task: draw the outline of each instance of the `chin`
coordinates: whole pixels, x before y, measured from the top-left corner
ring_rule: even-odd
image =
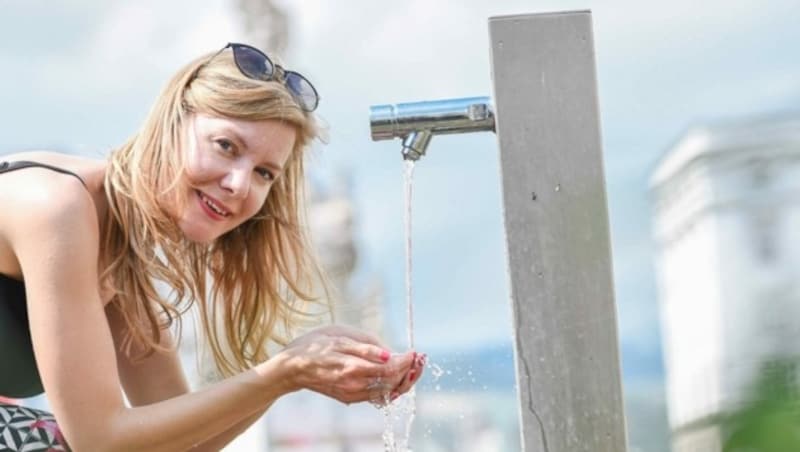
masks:
[[[196,224],[181,222],[180,228],[185,238],[190,241],[196,243],[210,245],[227,231],[213,231],[205,228],[199,227]]]

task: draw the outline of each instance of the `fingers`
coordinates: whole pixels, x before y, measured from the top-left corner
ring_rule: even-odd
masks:
[[[362,366],[362,374],[366,376],[381,377],[393,377],[397,375],[401,378],[411,369],[419,355],[412,351],[404,353],[394,354],[390,353],[387,349],[370,344],[360,343],[348,338],[339,338],[338,343],[339,352],[347,354],[361,358],[374,364],[378,364],[378,366]]]
[[[391,395],[392,400],[409,391],[414,384],[418,382],[424,370],[427,359],[427,355],[423,354],[416,354],[413,362],[409,369]]]
[[[424,365],[424,355],[419,355],[412,351],[394,354],[376,338],[370,335],[348,327],[338,326],[330,326],[317,329],[296,340],[286,348],[293,348],[295,354],[304,358],[299,386],[327,395],[345,403],[368,401],[381,403],[408,391],[418,380]]]
[[[389,362],[392,356],[391,352],[386,348],[369,343],[359,342],[347,337],[342,337],[338,339],[341,352],[351,355],[356,356],[371,362],[376,363],[384,364]]]
[[[392,355],[389,361],[385,363],[368,362],[349,355],[343,355],[344,360],[343,371],[338,375],[337,382],[334,386],[338,389],[331,396],[345,403],[350,403],[368,401],[375,403],[387,403],[396,390],[402,387],[406,392],[412,383],[402,385],[411,371],[419,372],[419,368],[415,371],[413,367],[419,356],[413,352]]]
[[[397,384],[401,381],[411,368],[417,355],[414,351],[404,352],[406,353],[393,354],[384,370],[389,374],[384,376],[395,377]]]
[[[358,360],[354,360],[348,363],[348,376],[352,377],[371,378],[380,378],[392,384],[392,387],[396,387],[407,374],[414,364],[415,355],[414,351],[400,354],[391,354],[389,359],[385,362],[381,360],[380,362],[370,361],[365,361],[361,356],[357,356]],[[361,348],[357,345],[352,347]]]
[[[389,403],[404,393],[408,392],[419,379],[423,371],[426,360],[426,355],[410,352],[393,356],[394,365],[373,365],[372,367],[377,373],[358,378],[350,378],[343,386],[342,391],[337,398],[346,403],[369,401],[373,403],[382,404]]]

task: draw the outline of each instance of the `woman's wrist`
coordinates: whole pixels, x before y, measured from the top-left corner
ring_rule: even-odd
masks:
[[[294,367],[293,361],[289,355],[283,351],[278,353],[269,359],[255,366],[254,369],[260,377],[266,389],[275,390],[282,396],[303,389],[296,381],[296,377],[297,373]]]

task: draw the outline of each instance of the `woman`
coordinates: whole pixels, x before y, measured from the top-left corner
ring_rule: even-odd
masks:
[[[387,401],[409,390],[423,370],[424,356],[412,352],[392,355],[377,339],[354,330],[334,326],[318,329],[289,342],[285,336],[301,319],[304,305],[316,299],[310,289],[324,279],[310,251],[301,220],[304,149],[319,133],[313,112],[319,99],[312,85],[302,75],[273,64],[265,54],[250,46],[231,43],[217,53],[201,57],[179,71],[162,92],[140,131],[104,162],[45,152],[10,154],[0,165],[0,202],[10,215],[0,215],[0,357],[0,394],[9,397],[23,397],[46,391],[54,416],[28,410],[23,414],[38,422],[23,433],[30,439],[44,437],[79,451],[139,451],[218,450],[258,418],[280,396],[307,388],[345,403]],[[168,327],[195,302],[218,369],[227,378],[197,393],[189,393]],[[162,299],[153,282],[166,282],[172,289],[169,299]],[[270,357],[266,346],[272,341],[285,347]],[[10,405],[2,404],[6,417],[21,414]],[[121,387],[131,406],[125,404]]]

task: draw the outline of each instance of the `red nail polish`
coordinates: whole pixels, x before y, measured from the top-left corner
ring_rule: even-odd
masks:
[[[409,373],[409,381],[414,381],[414,380],[416,376],[416,372],[413,370],[412,369]]]
[[[391,355],[389,351],[384,350],[381,352],[380,359],[384,362],[388,362],[390,358]]]

